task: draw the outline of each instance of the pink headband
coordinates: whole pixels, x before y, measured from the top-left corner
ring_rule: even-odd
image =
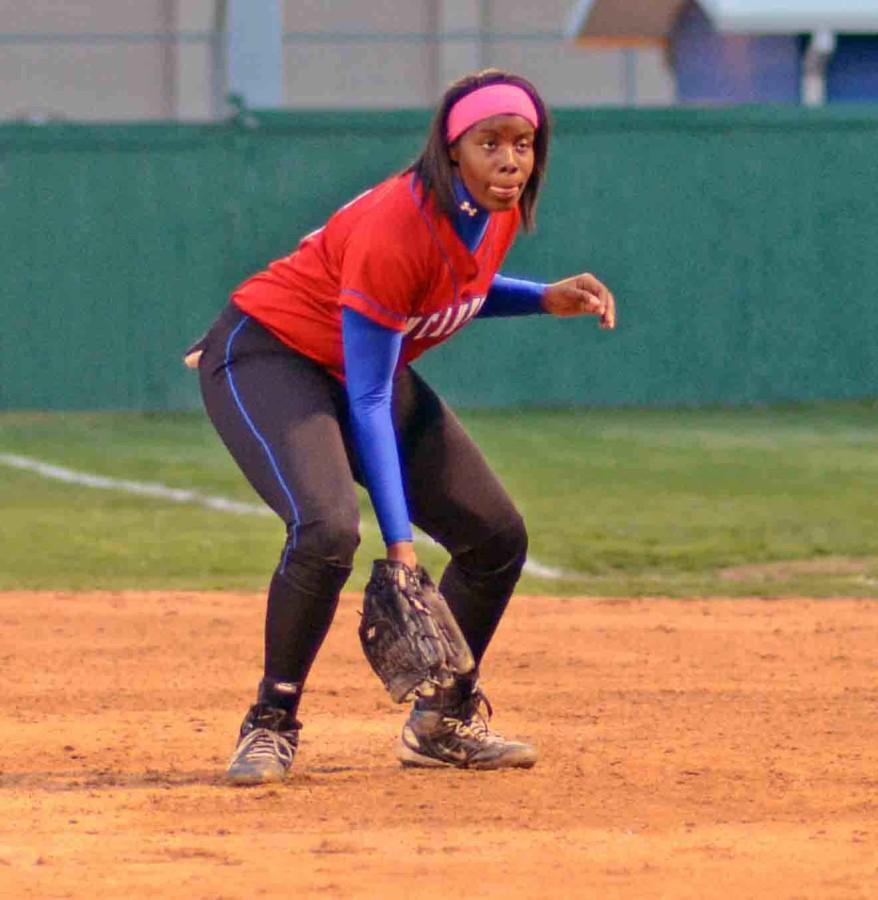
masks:
[[[516,85],[505,83],[495,83],[475,90],[465,95],[454,104],[449,112],[447,120],[447,142],[451,144],[477,122],[495,115],[504,114],[520,115],[532,124],[536,129],[539,125],[539,115],[535,104],[527,91]]]

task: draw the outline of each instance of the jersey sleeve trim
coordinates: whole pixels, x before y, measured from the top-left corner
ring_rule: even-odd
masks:
[[[407,317],[386,308],[365,294],[350,288],[343,288],[340,293],[340,302],[343,307],[347,307],[388,328],[398,331],[404,331],[407,323]]]

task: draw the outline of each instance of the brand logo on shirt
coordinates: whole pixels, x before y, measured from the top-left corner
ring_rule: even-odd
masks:
[[[471,218],[477,216],[478,210],[471,204],[465,200],[460,204],[459,209],[462,211],[467,213]]]
[[[485,295],[473,297],[457,306],[452,305],[439,310],[428,316],[411,317],[407,321],[405,333],[414,340],[442,338],[449,335],[460,328],[477,314],[485,300]]]

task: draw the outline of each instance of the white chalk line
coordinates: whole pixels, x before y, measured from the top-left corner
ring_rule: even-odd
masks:
[[[264,505],[244,502],[191,489],[174,488],[161,483],[113,478],[74,470],[16,454],[0,453],[0,464],[37,474],[45,478],[79,486],[103,490],[111,490],[176,503],[194,505],[225,513],[266,517],[275,517],[274,513]],[[561,579],[575,577],[563,570],[542,564],[528,557],[523,570],[533,577],[549,579]],[[367,522],[361,526],[361,530],[370,530]],[[420,541],[430,541],[426,537]]]

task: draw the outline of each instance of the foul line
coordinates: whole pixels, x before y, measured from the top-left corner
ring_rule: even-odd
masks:
[[[111,490],[178,503],[193,504],[224,512],[247,515],[274,515],[269,509],[257,505],[205,494],[189,489],[176,489],[163,484],[112,478],[73,470],[26,457],[2,453],[0,457],[0,463],[19,469],[33,472],[46,478],[95,489]]]
[[[274,518],[274,513],[263,505],[238,501],[220,496],[207,494],[191,489],[178,489],[159,483],[114,478],[77,471],[15,454],[0,453],[0,464],[34,473],[46,478],[80,486],[103,490],[112,490],[175,503],[196,505],[216,511],[240,515],[251,515]],[[570,574],[554,567],[546,566],[530,558],[525,562],[524,571],[535,578],[559,579],[568,578]],[[370,525],[361,523],[361,530],[368,530]],[[429,538],[415,539],[429,542]]]

